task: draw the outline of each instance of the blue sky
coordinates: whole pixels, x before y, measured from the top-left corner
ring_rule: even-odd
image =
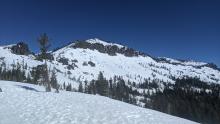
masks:
[[[28,43],[33,51],[38,52],[37,38],[40,34],[46,32],[51,39],[52,47],[54,48],[65,44],[71,41],[93,38],[98,38],[123,44],[154,56],[162,56],[181,59],[190,59],[199,61],[212,62],[220,66],[220,1],[216,0],[131,0],[133,1],[125,0],[73,0],[2,0],[0,2],[0,44],[6,44],[15,43],[19,41],[24,41]]]

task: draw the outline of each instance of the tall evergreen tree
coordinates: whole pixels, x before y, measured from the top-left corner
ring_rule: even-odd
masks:
[[[66,85],[64,81],[63,86],[64,91],[66,89]]]
[[[49,74],[46,62],[45,63],[45,67],[43,73],[42,77],[43,75],[43,83],[45,84],[46,92],[51,92],[51,86],[49,78]]]
[[[40,49],[41,53],[40,55],[40,59],[45,60],[45,67],[43,73],[43,80],[45,84],[46,88],[46,91],[49,92],[51,91],[51,87],[49,79],[49,74],[47,66],[47,51],[50,45],[49,44],[49,39],[46,33],[45,33],[43,34],[42,34],[38,40],[38,41],[40,45]]]
[[[83,92],[83,87],[81,81],[78,88],[78,92]]]
[[[30,74],[28,73],[26,81],[28,83],[32,83],[32,80]]]
[[[98,80],[96,81],[96,85],[97,93],[103,96],[108,96],[108,82],[104,77],[102,72],[100,72],[98,76]]]
[[[72,91],[72,85],[70,84],[69,83],[66,87],[66,91]]]
[[[60,92],[59,91],[59,85],[57,81],[56,76],[55,67],[52,72],[51,78],[50,79],[50,83],[52,87],[52,88],[56,89],[56,93]]]
[[[52,88],[55,88],[55,90],[58,84],[57,82],[55,69],[53,69],[52,72],[50,80],[50,85],[51,83]]]
[[[42,59],[47,59],[47,52],[50,46],[49,43],[49,38],[45,32],[44,34],[42,34],[38,40],[40,47],[40,49],[41,53],[39,57],[41,57],[38,59],[44,60]]]

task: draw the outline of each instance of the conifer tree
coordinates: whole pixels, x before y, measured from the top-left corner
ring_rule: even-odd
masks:
[[[41,58],[39,58],[40,60],[47,59],[47,52],[50,46],[49,43],[49,38],[45,32],[44,34],[42,34],[38,40],[40,47],[40,49],[41,53],[39,57]]]
[[[54,87],[55,89],[58,87],[58,83],[57,82],[55,69],[53,69],[50,80],[50,83],[53,89]]]
[[[107,96],[108,94],[108,82],[104,77],[101,71],[98,76],[98,80],[96,81],[96,85],[97,93],[103,96]]]
[[[66,91],[72,91],[72,85],[70,84],[69,83],[66,87]]]
[[[40,45],[40,52],[41,50],[40,59],[44,60],[43,59],[45,60],[45,64],[43,65],[45,65],[43,73],[42,77],[43,75],[43,80],[45,84],[46,90],[46,92],[50,92],[51,91],[51,87],[49,79],[49,74],[47,66],[47,51],[50,45],[49,44],[49,39],[46,33],[42,34],[38,40],[38,41]]]
[[[78,88],[78,92],[83,92],[83,87],[81,81]]]
[[[43,73],[43,83],[45,84],[46,92],[51,92],[51,86],[49,78],[49,74],[46,62],[45,63],[45,67]]]
[[[29,73],[28,73],[26,81],[28,83],[32,83],[31,77]]]
[[[50,83],[52,87],[52,88],[56,89],[56,93],[59,93],[59,85],[57,81],[56,76],[55,67],[52,72],[51,79],[50,78]]]
[[[57,87],[55,89],[55,93],[59,93],[59,85],[57,85]]]
[[[66,85],[64,81],[63,86],[64,91],[66,89]]]

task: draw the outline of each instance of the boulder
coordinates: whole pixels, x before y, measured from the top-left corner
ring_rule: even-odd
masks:
[[[19,42],[19,43],[13,46],[12,47],[11,49],[14,54],[22,55],[26,55],[30,54],[30,52],[29,48],[27,44],[23,42]]]

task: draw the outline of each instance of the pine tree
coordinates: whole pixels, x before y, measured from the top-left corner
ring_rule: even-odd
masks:
[[[83,92],[83,87],[81,81],[78,88],[78,92]]]
[[[113,83],[112,85],[113,80],[111,78],[109,81],[109,85],[108,96],[111,98],[113,98]]]
[[[90,85],[89,90],[90,93],[91,91],[91,94],[96,94],[97,93],[97,89],[95,84],[95,80],[93,80],[91,81],[89,87]]]
[[[49,47],[50,47],[49,43],[49,39],[46,33],[42,34],[38,40],[38,41],[40,45],[40,49],[41,53],[39,57],[40,60],[47,59],[47,52]]]
[[[66,89],[66,85],[64,81],[63,86],[64,91]]]
[[[56,76],[55,67],[52,72],[51,79],[50,78],[50,83],[52,87],[52,88],[56,89],[56,93],[59,93],[59,85],[57,81]]]
[[[45,60],[45,64],[43,65],[45,65],[43,73],[42,77],[43,75],[43,83],[45,84],[46,88],[46,92],[50,92],[51,90],[51,85],[49,79],[49,74],[47,66],[47,51],[50,45],[49,44],[49,39],[46,33],[45,33],[43,34],[42,34],[38,40],[38,41],[40,45],[40,52],[41,50],[40,59],[42,60],[44,59]]]
[[[32,83],[31,77],[29,73],[28,73],[27,77],[27,81],[25,82],[29,83]]]
[[[43,83],[45,83],[46,91],[47,92],[51,92],[51,85],[49,79],[49,75],[47,65],[45,61],[45,67],[43,75]]]
[[[43,71],[43,69],[39,69],[40,66],[39,66],[32,68],[32,71],[30,72],[32,79],[32,83],[35,84],[40,84],[38,81],[40,78],[42,74],[42,72],[40,72],[40,70]],[[41,66],[42,66],[42,65],[41,64]]]
[[[0,79],[2,79],[2,67],[0,67]]]
[[[58,83],[57,82],[55,69],[53,69],[50,80],[50,85],[51,83],[52,88],[56,89],[58,87]]]
[[[88,82],[86,79],[84,82],[85,86],[84,84],[84,93],[89,93],[89,89]]]
[[[55,93],[59,93],[59,85],[57,85],[57,87],[55,89]]]
[[[72,91],[72,85],[70,84],[68,84],[66,88],[66,91]]]
[[[97,93],[103,96],[108,96],[108,82],[104,77],[101,71],[98,76],[98,80],[96,81],[96,85]]]

